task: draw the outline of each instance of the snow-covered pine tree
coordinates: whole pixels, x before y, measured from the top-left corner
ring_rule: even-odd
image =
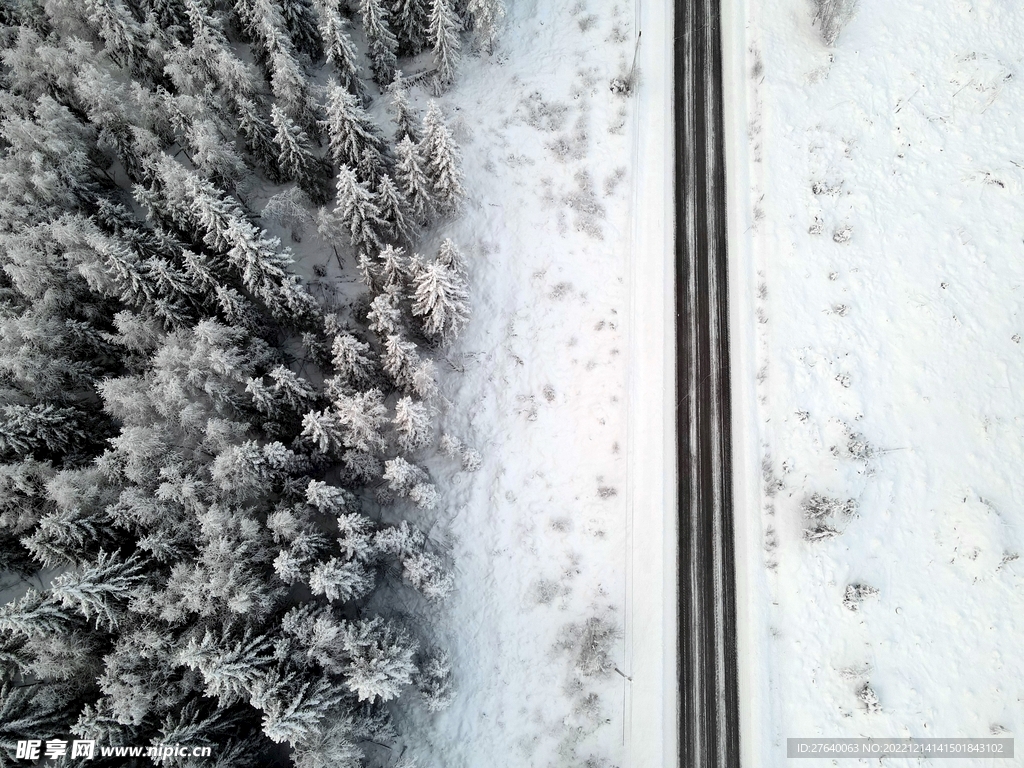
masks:
[[[319,19],[319,30],[324,44],[326,59],[333,67],[338,80],[343,87],[362,101],[365,91],[360,78],[360,71],[356,49],[348,31],[348,22],[340,14],[335,4],[323,1],[318,7]]]
[[[332,344],[333,362],[336,373],[346,383],[354,388],[362,386],[370,382],[373,378],[374,366],[370,353],[369,345],[360,341],[350,333],[342,331],[335,336]]]
[[[407,340],[399,333],[395,333],[387,337],[384,353],[382,357],[382,365],[384,370],[392,380],[396,386],[403,390],[409,390],[413,388],[415,372],[420,360],[415,343]]]
[[[381,234],[386,227],[380,216],[380,212],[373,195],[365,183],[358,180],[355,171],[347,165],[342,165],[339,170],[337,184],[337,198],[333,216],[348,234],[353,247],[366,251],[375,251],[381,247]]]
[[[400,294],[395,286],[386,286],[383,292],[374,298],[367,314],[367,322],[370,330],[383,339],[395,334],[398,334],[402,327],[402,314],[399,305]]]
[[[461,43],[459,34],[462,28],[462,24],[455,11],[450,0],[431,0],[431,6],[428,27],[428,35],[433,52],[433,59],[436,69],[434,81],[437,92],[442,92],[454,83],[456,69],[459,63]]]
[[[280,183],[285,179],[279,163],[280,150],[275,141],[275,132],[269,122],[263,118],[255,102],[248,98],[239,96],[234,101],[239,128],[246,145],[263,172],[272,183]]]
[[[369,48],[368,52],[374,79],[382,89],[392,81],[396,67],[398,42],[389,25],[388,12],[379,0],[359,0],[359,11]]]
[[[316,105],[311,93],[309,83],[301,66],[293,54],[289,45],[278,45],[273,51],[270,57],[271,87],[278,104],[310,135],[318,136],[318,117]]]
[[[285,112],[274,105],[271,110],[271,121],[276,130],[274,139],[279,151],[278,164],[288,178],[295,181],[315,205],[322,205],[328,200],[324,187],[324,170],[321,162],[313,153],[311,144],[305,132],[295,124]]]
[[[432,101],[424,120],[424,136],[420,144],[421,154],[425,161],[425,173],[430,182],[435,206],[441,213],[451,214],[457,211],[465,194],[462,182],[461,158],[458,148],[436,101]]]
[[[451,238],[446,238],[442,242],[437,255],[437,262],[451,270],[456,274],[462,277],[467,277],[467,269],[465,261],[461,253],[454,242]]]
[[[469,317],[468,294],[464,278],[452,269],[436,260],[423,266],[413,277],[414,290],[412,311],[414,316],[421,318],[423,330],[427,336],[438,339],[442,344],[448,345],[456,338]]]
[[[396,127],[394,141],[398,143],[408,136],[413,142],[419,141],[419,133],[416,127],[416,120],[408,100],[408,92],[401,71],[396,70],[394,80],[388,85],[387,90],[390,97],[390,105],[389,109]]]
[[[368,164],[380,164],[385,147],[384,141],[369,115],[359,104],[357,97],[341,86],[335,84],[328,87],[328,95],[326,107],[326,119],[321,123],[328,134],[330,151],[335,163],[358,169]],[[362,174],[361,181],[371,181]],[[368,160],[364,159],[368,152],[372,157]]]
[[[410,214],[407,203],[390,175],[383,173],[378,180],[376,199],[381,220],[385,223],[385,232],[389,239],[396,242],[406,242],[412,239],[412,224],[409,219]]]
[[[150,74],[151,66],[147,59],[147,38],[152,37],[152,30],[148,30],[136,21],[129,9],[115,0],[88,0],[84,5],[87,19],[104,41],[107,54],[118,64],[141,74]]]
[[[379,270],[385,293],[395,297],[405,292],[410,275],[409,264],[404,249],[389,245],[382,250],[378,256]],[[387,335],[394,332],[399,327],[398,314],[391,314],[394,320],[381,327],[377,332]],[[397,312],[397,305],[393,307]],[[389,300],[389,305],[393,304]]]
[[[400,50],[404,55],[416,55],[424,49],[425,36],[429,19],[426,0],[391,0],[391,16],[393,29],[399,42]]]
[[[347,626],[342,640],[344,648],[350,660],[345,670],[346,685],[363,701],[379,699],[386,701],[397,697],[404,686],[409,684],[416,669],[413,659],[417,646],[406,632],[396,625],[378,618],[351,623]]]
[[[408,205],[414,221],[424,225],[429,219],[434,209],[430,179],[427,176],[425,169],[426,164],[421,156],[420,145],[414,144],[410,137],[406,136],[397,145],[395,149],[397,158],[395,169],[395,177]]]
[[[396,402],[394,424],[399,448],[404,451],[409,452],[422,448],[429,442],[431,431],[431,415],[426,405],[405,395]]]
[[[317,26],[317,20],[313,5],[309,0],[276,0],[290,35],[293,45],[297,51],[306,55],[313,61],[319,60],[324,54],[322,43]]]
[[[500,23],[506,14],[506,10],[503,0],[469,0],[467,10],[472,22],[473,29],[476,40],[481,49],[488,53],[492,52],[498,36]]]

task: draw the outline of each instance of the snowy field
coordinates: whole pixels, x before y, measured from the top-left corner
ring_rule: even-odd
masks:
[[[611,79],[628,71],[635,50],[634,8],[621,0],[582,0],[574,3],[512,2],[500,45],[493,56],[466,58],[457,86],[442,99],[463,149],[468,202],[462,217],[437,235],[453,237],[468,255],[473,302],[473,318],[449,358],[442,429],[483,455],[476,472],[464,472],[458,461],[437,460],[429,467],[447,501],[430,535],[450,551],[457,573],[456,591],[432,622],[439,644],[452,650],[458,694],[450,710],[432,716],[410,706],[400,728],[419,767],[620,765],[623,749],[624,673],[627,275],[630,230],[632,101],[609,90]],[[598,650],[581,656],[585,644]]]
[[[1024,376],[1024,258],[1020,218],[1024,181],[1023,5],[1003,0],[945,0],[915,4],[863,0],[831,48],[825,46],[808,0],[737,0],[728,5],[731,231],[737,435],[740,454],[741,607],[745,757],[748,765],[783,765],[788,736],[975,737],[1020,735],[1024,726],[1024,566],[1017,557],[1024,547],[1024,401],[1019,393]],[[1017,760],[966,760],[962,764],[1024,764]]]

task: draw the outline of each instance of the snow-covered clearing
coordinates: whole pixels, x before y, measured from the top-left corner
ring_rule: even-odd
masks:
[[[636,34],[634,6],[622,0],[582,0],[572,3],[513,2],[496,55],[466,59],[457,86],[442,99],[463,149],[468,202],[463,216],[438,235],[453,237],[467,253],[474,304],[471,323],[448,358],[452,370],[443,391],[450,404],[441,417],[442,428],[484,457],[476,472],[464,472],[457,461],[436,460],[429,468],[447,497],[431,535],[448,546],[457,572],[456,592],[432,621],[439,644],[452,650],[459,694],[450,710],[434,716],[412,707],[401,715],[409,752],[421,767],[620,765],[625,752],[627,561],[627,371],[629,300],[634,102],[608,86],[632,64]]]
[[[736,398],[739,491],[742,644],[745,758],[750,765],[783,765],[786,737],[848,736],[929,737],[1012,735],[1024,729],[1024,569],[1017,555],[1022,551],[1024,406],[1018,387],[1024,378],[1024,265],[1020,218],[1024,179],[1022,49],[1024,6],[1011,2],[946,0],[917,4],[864,0],[832,49],[821,43],[809,0],[736,0],[729,5],[731,239]]]

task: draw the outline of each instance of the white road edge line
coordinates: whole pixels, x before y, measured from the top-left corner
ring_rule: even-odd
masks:
[[[627,551],[625,624],[627,673],[632,679],[626,690],[625,764],[631,768],[673,768],[678,762],[678,591],[677,473],[675,424],[675,332],[672,66],[673,56],[673,12],[670,0],[646,0],[638,6],[642,41],[639,48],[637,92],[638,131],[629,272],[629,332],[627,444]]]

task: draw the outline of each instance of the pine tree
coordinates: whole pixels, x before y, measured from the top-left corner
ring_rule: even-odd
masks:
[[[253,703],[265,712],[262,723],[264,733],[274,742],[287,742],[293,745],[318,738],[320,731],[320,721],[329,719],[333,708],[342,701],[344,695],[329,679],[321,678],[299,684],[291,679],[286,681],[279,678],[269,677],[259,683],[253,695]]]
[[[394,140],[397,143],[408,137],[415,143],[419,140],[415,117],[408,101],[408,93],[401,71],[396,71],[394,79],[387,88],[390,98],[390,109],[396,128]]]
[[[408,135],[396,145],[397,162],[395,168],[395,176],[400,189],[408,204],[414,221],[424,225],[429,219],[434,209],[430,180],[425,173],[425,163],[420,153],[419,145],[414,144]]]
[[[284,179],[279,163],[280,150],[275,141],[275,132],[267,121],[263,119],[255,102],[245,97],[237,97],[234,102],[240,131],[247,147],[269,180],[274,183],[280,183]]]
[[[421,153],[425,160],[425,171],[431,185],[434,204],[441,213],[451,214],[458,210],[465,193],[462,184],[461,160],[458,148],[450,130],[445,123],[439,107],[436,102],[432,102],[425,118],[425,135],[420,144]]]
[[[306,77],[299,63],[292,54],[290,46],[282,45],[275,48],[270,56],[271,88],[279,106],[305,130],[314,135],[317,130],[317,114]]]
[[[145,579],[143,563],[135,556],[123,560],[116,554],[111,555],[101,552],[94,563],[75,573],[65,573],[55,579],[51,593],[67,607],[75,607],[87,619],[93,619],[113,630],[122,621],[128,602],[134,590]]]
[[[405,291],[410,275],[408,261],[402,248],[388,245],[380,253],[378,259],[380,266],[379,270],[381,275],[385,291],[389,296],[396,296]],[[382,335],[388,335],[397,331],[399,314],[389,314],[391,320],[379,328],[377,332]],[[389,306],[394,306],[389,298]],[[397,305],[394,309],[397,313]]]
[[[343,435],[343,444],[348,448],[367,453],[383,450],[385,443],[382,430],[388,419],[387,410],[383,404],[384,398],[383,393],[377,389],[371,389],[366,391],[337,397],[334,404],[334,413]]]
[[[430,552],[420,552],[406,557],[403,561],[403,577],[406,582],[430,599],[441,600],[448,596],[454,587],[454,577],[445,567],[440,558]],[[428,507],[433,507],[437,501],[432,501]],[[414,501],[421,500],[414,497]]]
[[[385,371],[398,387],[404,390],[411,388],[413,383],[415,370],[420,361],[415,344],[404,339],[400,333],[395,333],[387,337],[384,354],[382,358],[382,364]]]
[[[431,0],[431,7],[428,25],[428,35],[433,51],[433,60],[436,68],[435,83],[438,91],[442,91],[455,82],[455,71],[459,63],[461,43],[459,37],[462,25],[451,4],[451,0]]]
[[[341,15],[335,6],[324,3],[319,8],[320,19],[319,30],[324,43],[326,59],[333,67],[338,80],[343,87],[362,101],[365,92],[360,77],[357,53],[348,31],[348,23]]]
[[[417,646],[403,630],[378,618],[351,623],[346,627],[343,642],[350,659],[345,671],[345,683],[357,695],[360,701],[379,699],[386,701],[397,697],[403,687],[409,684],[416,669],[413,658]]]
[[[426,406],[421,402],[414,401],[411,397],[404,396],[396,403],[394,422],[399,448],[404,451],[409,452],[422,448],[429,442],[431,430],[431,416]]]
[[[435,260],[422,268],[414,278],[413,315],[422,318],[424,332],[429,336],[438,339],[444,344],[449,344],[456,338],[469,317],[468,296],[463,278],[457,273]]]
[[[271,110],[271,121],[276,130],[274,139],[279,150],[278,163],[288,178],[297,182],[299,186],[309,197],[314,204],[323,204],[326,200],[321,163],[313,153],[308,137],[284,112],[274,105]]]
[[[465,261],[453,240],[447,237],[442,243],[439,249],[437,257],[437,262],[441,265],[449,269],[455,274],[464,278],[467,274],[467,269]]]
[[[350,333],[342,332],[334,337],[332,348],[333,364],[338,376],[351,386],[358,387],[367,383],[373,378],[373,364],[370,354],[370,348],[368,344],[361,342]]]
[[[388,13],[378,0],[360,0],[359,10],[369,47],[369,56],[374,79],[382,88],[393,80],[397,60],[396,54],[398,43],[389,26]]]
[[[205,691],[208,696],[216,696],[223,706],[248,697],[252,688],[266,673],[273,662],[272,641],[265,635],[257,635],[247,631],[235,639],[226,633],[219,636],[208,630],[201,639],[193,638],[177,657],[181,663],[200,672],[205,683]]]
[[[309,581],[310,588],[314,595],[324,595],[329,602],[339,600],[345,602],[365,596],[374,586],[373,576],[359,563],[352,561],[344,562],[332,557],[329,561],[319,564],[312,570]]]
[[[290,33],[291,40],[297,51],[306,54],[313,61],[320,59],[324,53],[316,22],[316,16],[312,3],[308,0],[277,0],[284,21]]]
[[[356,168],[366,163],[364,156],[368,151],[371,157],[370,163],[380,164],[384,148],[384,143],[371,118],[358,103],[357,97],[338,85],[329,86],[326,110],[326,119],[322,124],[328,133],[331,156],[338,165],[346,165]],[[362,181],[369,181],[364,174]]]
[[[365,183],[358,180],[354,171],[346,164],[339,169],[337,185],[337,198],[333,216],[348,233],[351,244],[358,249],[373,251],[381,247],[381,233],[385,228],[385,223],[381,219],[379,210],[372,194]]]
[[[385,233],[391,240],[400,242],[411,240],[412,230],[409,215],[408,205],[389,174],[383,173],[378,181],[376,199],[381,218],[385,225]]]
[[[420,53],[424,47],[424,38],[427,28],[429,18],[425,0],[392,0],[391,7],[391,18],[393,22],[393,29],[398,39],[400,46],[400,51],[406,55],[414,56]]]
[[[503,0],[469,0],[467,10],[473,22],[473,27],[477,41],[481,49],[488,53],[493,51],[494,45],[497,39],[499,26],[506,13],[506,9]]]

